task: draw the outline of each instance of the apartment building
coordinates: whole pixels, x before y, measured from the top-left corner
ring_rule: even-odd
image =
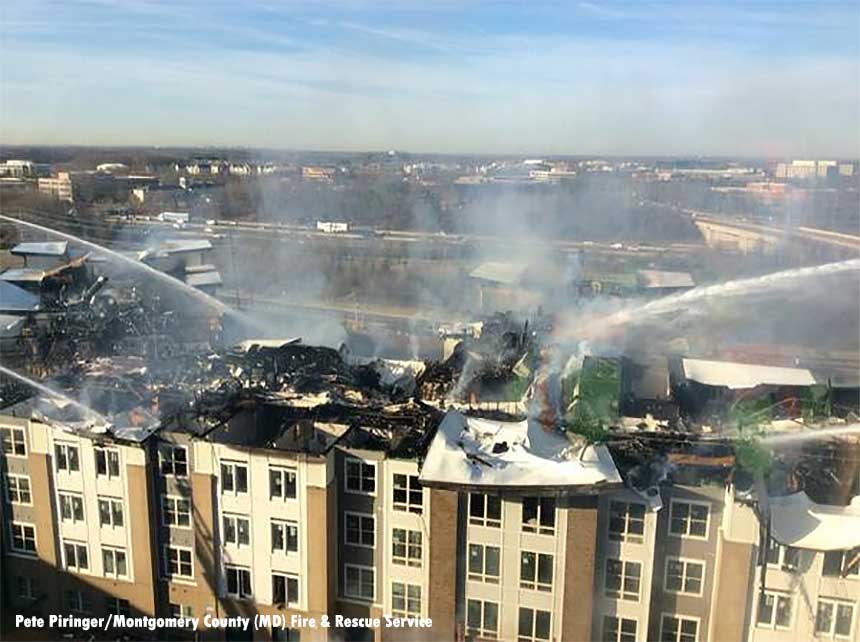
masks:
[[[244,410],[213,427],[176,423],[152,433],[63,427],[31,418],[29,401],[0,417],[3,483],[4,594],[12,608],[23,613],[128,614],[204,617],[271,615],[332,618],[331,629],[200,630],[198,639],[347,640],[509,640],[519,642],[595,640],[688,642],[822,640],[857,640],[860,579],[851,552],[785,548],[775,543],[759,551],[760,524],[751,507],[738,501],[731,484],[707,479],[662,487],[658,500],[613,484],[601,490],[567,487],[420,483],[429,433],[368,425],[313,422],[284,423],[259,409]],[[381,626],[336,627],[335,613],[349,618],[415,617],[432,619],[432,627],[403,630]],[[182,631],[161,632],[148,637],[183,637]]]
[[[27,418],[4,416],[0,422],[3,455],[4,515],[4,590],[16,608],[25,613],[62,613],[103,615],[109,613],[153,613],[155,609],[155,561],[151,544],[152,527],[148,488],[150,464],[146,448],[138,442],[119,440],[110,435],[84,431],[70,432]]]

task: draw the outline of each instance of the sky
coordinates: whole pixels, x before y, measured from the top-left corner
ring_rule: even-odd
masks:
[[[405,150],[410,152],[620,155],[715,155],[765,157],[857,157],[860,153],[860,1],[627,1],[339,0],[156,1],[152,0],[29,0],[0,2],[0,144],[197,145],[333,150]]]

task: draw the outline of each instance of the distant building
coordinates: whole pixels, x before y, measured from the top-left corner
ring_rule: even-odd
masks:
[[[33,178],[50,175],[50,166],[45,164],[36,163],[28,160],[16,160],[10,159],[0,164],[0,177],[21,178]]]
[[[841,166],[836,160],[794,160],[789,163],[778,163],[774,174],[777,178],[805,180],[817,178],[823,178],[834,177],[842,173],[842,165],[846,166],[846,172],[849,166],[853,171],[853,164],[844,162]]]
[[[333,166],[302,166],[302,178],[306,180],[313,180],[325,182],[333,182],[337,171],[337,168]]]
[[[126,164],[120,163],[105,163],[97,165],[96,170],[98,172],[123,174],[123,173],[127,174],[129,172],[129,168]]]
[[[61,172],[55,177],[38,178],[38,190],[42,194],[56,198],[61,201],[68,201],[70,202],[74,200],[74,196],[72,184],[69,172]]]

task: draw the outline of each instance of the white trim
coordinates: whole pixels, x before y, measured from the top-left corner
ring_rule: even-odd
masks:
[[[755,628],[774,630],[792,630],[794,626],[795,611],[794,596],[791,592],[783,591],[766,590],[756,592],[755,605],[755,610],[753,620],[753,624]],[[759,621],[759,614],[761,606],[761,595],[773,597],[774,601],[771,620],[767,623],[763,623]],[[777,625],[776,620],[777,606],[779,598],[787,598],[789,601],[789,621],[788,625]]]
[[[691,499],[673,498],[670,502],[670,508],[668,516],[667,530],[667,534],[672,537],[676,537],[684,539],[693,539],[701,541],[705,541],[709,540],[713,506],[711,502],[693,500]],[[687,533],[674,533],[672,530],[672,520],[675,504],[682,504],[702,506],[707,508],[707,517],[705,525],[705,536],[689,534],[689,528],[692,521],[688,513]]]
[[[11,473],[5,473],[5,480],[4,487],[6,500],[10,505],[29,506],[33,506],[33,490],[30,476],[25,474]],[[30,498],[30,502],[13,501],[11,496],[9,480],[13,478],[16,479],[16,491],[20,496],[20,488],[18,480],[25,479],[27,480],[28,490],[28,494]]]
[[[9,542],[9,549],[10,553],[20,556],[24,556],[28,558],[38,557],[38,541],[37,532],[35,524],[14,520],[9,520],[9,533],[10,537]],[[15,548],[14,543],[15,538],[14,533],[14,526],[29,527],[32,529],[34,546],[35,550],[31,551],[26,549]]]
[[[365,565],[345,563],[343,569],[343,595],[348,598],[355,600],[361,603],[374,603],[376,598],[376,584],[377,580],[375,567]],[[359,586],[361,583],[360,571],[368,571],[372,574],[373,580],[373,594],[370,598],[360,595],[352,595],[347,592],[348,582],[348,569],[357,569],[359,572]]]
[[[355,511],[344,511],[344,526],[343,543],[348,546],[362,547],[363,548],[374,550],[378,542],[377,524],[376,516],[371,513],[366,513]],[[362,543],[350,542],[347,537],[348,532],[347,521],[348,516],[355,516],[359,517],[359,535],[360,537],[362,532],[361,523],[361,518],[370,518],[373,522],[373,534],[374,544],[370,545]]]
[[[23,427],[19,426],[0,425],[0,433],[7,429],[11,431],[10,435],[16,431],[20,432],[22,436],[21,442],[23,443],[25,452],[24,454],[10,453],[5,452],[0,445],[0,454],[1,454],[7,457],[11,457],[19,459],[25,459],[29,458],[30,448],[26,438],[27,431]],[[13,443],[13,451],[14,449],[15,439],[10,437]],[[2,443],[2,435],[0,435],[0,444]]]
[[[842,640],[847,639],[851,639],[856,625],[857,613],[857,606],[856,602],[849,599],[834,598],[819,596],[816,602],[813,625],[813,632],[815,637],[823,637]],[[840,635],[835,633],[837,612],[840,605],[851,607],[851,622],[848,635]],[[832,604],[833,608],[831,629],[827,632],[817,632],[817,626],[818,614],[819,608],[822,603]]]
[[[696,597],[702,597],[704,594],[704,590],[707,568],[705,560],[693,558],[670,556],[666,556],[663,569],[663,591],[670,594],[691,596]],[[700,590],[695,593],[684,590],[684,585],[686,584],[687,570],[689,564],[695,564],[701,566],[702,570],[700,581]],[[682,586],[681,590],[668,589],[668,571],[669,563],[675,561],[683,564]]]
[[[194,552],[193,548],[179,545],[168,544],[164,544],[162,548],[163,558],[163,562],[162,571],[164,579],[172,582],[178,580],[186,583],[195,579],[195,569]],[[170,565],[170,557],[169,553],[170,549],[175,549],[178,551],[187,551],[190,555],[191,575],[173,574],[169,571]],[[181,567],[180,562],[177,555],[177,566]]]
[[[158,445],[158,470],[160,475],[175,479],[188,479],[190,475],[189,449],[186,445],[163,442]],[[186,475],[178,475],[175,473],[163,473],[164,451],[168,449],[171,451],[171,461],[173,461],[173,451],[176,449],[182,449],[186,455],[185,461],[186,469]]]
[[[659,639],[664,639],[664,618],[670,618],[677,619],[679,622],[678,631],[675,642],[679,642],[681,638],[681,627],[684,620],[692,621],[696,623],[696,642],[702,642],[701,637],[701,633],[702,629],[701,624],[701,618],[694,616],[684,614],[680,614],[672,612],[663,612],[660,614],[659,627]]]
[[[175,528],[189,530],[193,528],[192,509],[192,502],[190,498],[177,495],[162,494],[160,503],[161,511],[162,525],[169,528]],[[167,512],[165,503],[171,501],[175,502],[182,501],[188,501],[188,516],[189,518],[188,525],[184,525],[169,522],[167,518]],[[176,506],[174,506],[174,511],[176,515],[180,514],[178,510],[175,510]]]
[[[343,465],[344,482],[343,489],[345,493],[375,497],[377,494],[379,486],[379,479],[377,462],[373,460],[365,460],[353,455],[345,455]],[[349,476],[347,470],[349,463],[354,463],[356,462],[363,466],[369,466],[373,468],[374,472],[373,478],[374,480],[374,489],[372,492],[361,490],[355,490],[348,487]],[[360,475],[360,482],[363,478],[363,475]]]
[[[629,616],[617,612],[615,613],[603,613],[600,622],[600,634],[599,639],[604,640],[606,631],[606,619],[611,618],[616,620],[618,625],[617,628],[616,638],[613,642],[620,642],[622,633],[621,628],[623,619],[634,622],[636,630],[634,636],[636,640],[640,640],[640,632],[639,621],[637,617]]]

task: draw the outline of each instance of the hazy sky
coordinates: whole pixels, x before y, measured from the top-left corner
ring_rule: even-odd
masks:
[[[227,145],[322,149],[402,149],[411,151],[603,154],[714,154],[768,156],[858,156],[860,140],[860,2],[785,0],[776,1],[580,2],[415,0],[257,1],[8,0],[0,4],[0,143],[25,143]]]

